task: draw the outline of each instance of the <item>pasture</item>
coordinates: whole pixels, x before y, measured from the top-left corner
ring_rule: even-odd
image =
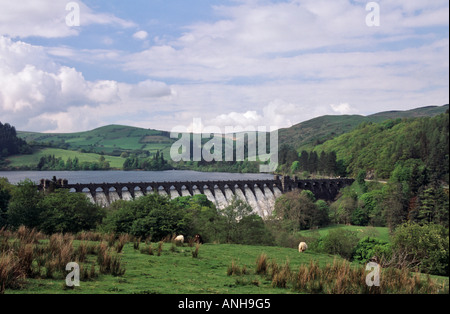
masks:
[[[69,158],[73,159],[78,158],[80,163],[87,162],[99,162],[100,154],[88,153],[82,153],[77,151],[73,151],[53,148],[45,148],[37,151],[31,155],[16,155],[7,158],[10,162],[9,166],[13,168],[36,165],[38,164],[41,157],[47,156],[51,155],[57,158],[62,158],[65,162]],[[106,161],[110,163],[111,168],[116,169],[122,169],[125,158],[104,155]]]
[[[367,236],[381,240],[386,242],[390,242],[389,228],[385,227],[367,227],[348,225],[333,225],[331,226],[313,230],[308,230],[300,231],[299,235],[304,237],[325,236],[332,230],[343,229],[355,232],[355,233],[360,239]]]
[[[307,287],[312,290],[298,290],[296,281],[286,284],[286,278],[274,276],[283,273],[291,279],[300,278],[300,273],[308,274],[308,269],[314,268],[315,275],[302,283],[314,283],[314,276],[322,275],[327,280],[344,280],[351,274],[363,282],[366,274],[363,266],[349,263],[336,256],[308,251],[300,253],[295,249],[266,246],[254,246],[230,244],[202,244],[195,255],[196,247],[188,244],[176,245],[172,242],[144,243],[130,238],[126,241],[109,237],[92,241],[75,236],[73,242],[73,252],[80,252],[80,246],[91,247],[81,266],[95,275],[83,275],[79,287],[68,289],[65,284],[65,277],[68,273],[60,272],[46,278],[44,267],[39,268],[39,272],[29,277],[21,288],[7,289],[5,294],[250,294],[283,294],[324,292],[318,289],[325,283],[321,281]],[[435,289],[445,285],[448,293],[448,278],[431,276],[436,282],[429,287],[430,280],[424,275],[409,276],[409,272],[400,272],[396,284],[401,286],[412,285],[412,289]],[[119,267],[126,271],[118,275],[100,271],[99,259],[95,255],[94,246],[101,246],[99,240],[105,247],[107,242],[113,256],[120,256]],[[42,247],[34,252],[45,251],[42,246],[48,245],[48,238],[42,238],[37,245]],[[260,270],[261,256],[267,256],[263,262],[268,266],[262,275]],[[337,275],[342,269],[343,275],[330,276],[322,274],[330,274],[333,269]],[[36,261],[31,267],[36,271]],[[336,283],[337,288],[343,283]],[[16,241],[9,239],[10,243]]]

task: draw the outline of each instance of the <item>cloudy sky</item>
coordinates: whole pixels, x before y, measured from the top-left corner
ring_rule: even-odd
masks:
[[[188,126],[196,119],[202,119],[203,125],[226,126],[266,126],[287,127],[324,114],[370,114],[387,110],[404,110],[429,105],[442,105],[449,102],[449,0],[384,0],[374,1],[379,9],[379,26],[375,25],[377,11],[368,1],[354,0],[124,0],[0,0],[0,121],[14,124],[18,130],[49,132],[70,132],[87,130],[109,124],[122,124],[170,131],[174,126]]]

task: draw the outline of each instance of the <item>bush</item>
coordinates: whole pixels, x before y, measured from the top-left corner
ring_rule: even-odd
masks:
[[[47,234],[60,233],[76,233],[95,229],[98,224],[101,223],[105,213],[99,206],[92,204],[86,196],[80,193],[72,193],[67,190],[58,190],[53,193],[48,194],[40,203],[40,207],[43,211],[40,215],[40,229]]]
[[[170,198],[162,196],[156,193],[153,193],[132,201],[124,202],[120,202],[120,207],[106,218],[102,226],[103,231],[109,232],[130,234],[136,237],[146,238],[150,236],[156,240],[162,239],[168,235],[175,234],[184,234],[189,222],[185,214],[185,210],[170,200]]]
[[[378,260],[389,259],[391,255],[391,248],[390,244],[384,241],[369,237],[365,237],[359,241],[355,249],[355,252],[353,256],[354,260],[364,264],[368,263],[372,258],[376,258]]]
[[[335,255],[337,254],[342,257],[350,260],[352,257],[359,240],[355,232],[343,229],[338,229],[336,230],[331,230],[327,236],[323,237],[321,244],[322,249],[327,253]]]
[[[448,266],[449,260],[449,229],[437,224],[430,224],[420,225],[416,223],[406,223],[397,227],[394,233],[393,240],[393,253],[398,256],[403,255],[405,264],[407,262],[409,266],[418,267],[420,271],[436,275],[449,275],[449,270]]]
[[[19,183],[12,191],[11,199],[8,205],[7,218],[7,223],[13,227],[17,228],[23,225],[29,228],[38,228],[40,224],[40,215],[42,211],[40,204],[41,199],[43,198],[43,194],[38,192],[34,183],[30,180],[26,180]]]

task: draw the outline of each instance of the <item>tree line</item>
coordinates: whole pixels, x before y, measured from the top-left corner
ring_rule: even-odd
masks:
[[[73,159],[69,157],[65,160],[61,157],[55,157],[55,155],[49,155],[45,156],[42,156],[36,166],[36,170],[43,171],[78,171],[83,170],[83,171],[106,170],[111,170],[110,164],[105,158],[104,156],[100,156],[98,161],[94,162],[80,162],[77,156]]]
[[[32,152],[31,147],[23,140],[17,137],[17,133],[15,127],[7,123],[3,124],[0,121],[0,158],[5,157],[16,154],[31,154]]]
[[[169,170],[173,168],[168,162],[168,161],[164,159],[164,154],[158,150],[153,156],[149,157],[150,156],[142,157],[135,155],[130,156],[124,155],[126,159],[123,164],[123,170],[127,171],[132,170],[160,171],[165,170]]]
[[[336,154],[334,151],[317,153],[316,151],[309,151],[304,150],[299,154],[292,146],[284,144],[280,147],[279,154],[279,166],[278,170],[283,173],[294,174],[292,175],[301,174],[307,177],[309,174],[335,177],[333,176],[345,176],[346,172],[341,162],[337,160]]]

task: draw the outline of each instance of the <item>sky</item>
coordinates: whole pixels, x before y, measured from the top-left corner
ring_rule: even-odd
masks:
[[[389,110],[406,110],[429,105],[443,105],[449,103],[449,0],[384,0],[374,1],[352,0],[119,0],[0,0],[0,122],[13,124],[18,130],[55,133],[84,131],[111,124],[117,124],[169,131],[176,127],[192,127],[195,121],[201,121],[204,126],[255,128],[285,128],[321,115],[355,114],[366,115]]]

